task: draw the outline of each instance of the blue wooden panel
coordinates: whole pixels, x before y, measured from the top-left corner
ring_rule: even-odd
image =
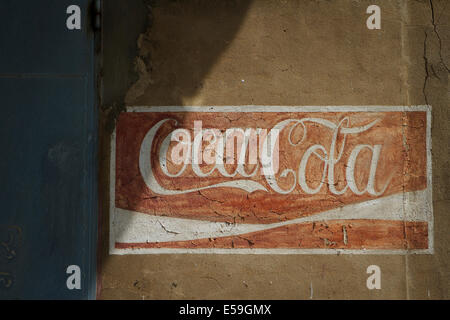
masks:
[[[79,0],[0,0],[0,37],[2,41],[0,53],[0,73],[42,73],[77,74],[90,72],[90,60],[85,58],[90,55],[90,35],[86,32],[90,26],[87,9],[91,1]],[[82,15],[82,31],[71,31],[66,28],[66,8],[72,4],[80,5]]]
[[[97,116],[94,100],[94,73],[93,34],[87,26],[81,31],[70,32],[65,27],[65,7],[69,4],[76,4],[85,9],[91,1],[66,1],[62,0],[18,1],[0,0],[0,33],[3,43],[0,53],[0,92],[1,100],[0,129],[0,197],[1,210],[0,217],[0,299],[78,299],[95,298],[97,203]],[[81,269],[81,290],[69,290],[66,286],[66,268],[70,265],[78,265]]]
[[[0,264],[0,272],[10,272],[14,278],[14,284],[8,288],[0,289],[0,297],[19,298],[78,298],[87,297],[87,292],[92,285],[88,276],[92,274],[90,248],[95,241],[91,227],[96,221],[92,206],[93,196],[93,186],[88,177],[93,174],[92,152],[95,131],[89,130],[89,107],[86,102],[86,78],[60,79],[0,79],[0,93],[2,97],[2,116],[0,122],[0,144],[3,155],[0,159],[0,178],[2,182],[0,197],[2,208],[3,241],[6,241],[5,226],[15,226],[20,228],[15,259]],[[79,265],[82,272],[82,290],[68,290],[66,286],[66,267],[73,264]]]

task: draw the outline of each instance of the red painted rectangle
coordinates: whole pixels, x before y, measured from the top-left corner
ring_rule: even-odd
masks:
[[[219,249],[335,249],[430,250],[431,214],[429,184],[430,175],[428,146],[429,140],[429,111],[427,107],[406,108],[354,107],[317,108],[297,107],[254,107],[212,108],[168,108],[149,109],[144,112],[128,112],[120,114],[112,147],[114,152],[112,177],[115,181],[113,193],[113,227],[122,230],[121,235],[112,240],[113,251],[144,249],[138,252],[155,252],[163,248],[186,250],[221,248]],[[137,216],[141,222],[127,229],[123,222],[116,222],[127,215]],[[219,232],[224,224],[234,226],[243,232],[232,231]],[[324,224],[329,234],[325,236],[314,228]],[[155,237],[157,224],[161,229],[161,238]],[[173,225],[176,230],[169,230],[164,224]],[[195,221],[201,222],[196,230]],[[134,240],[151,239],[144,242]]]

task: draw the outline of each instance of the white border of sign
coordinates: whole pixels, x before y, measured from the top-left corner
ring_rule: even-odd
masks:
[[[259,106],[247,105],[245,106],[139,106],[127,107],[127,112],[391,112],[426,111],[427,115],[426,141],[427,157],[427,187],[425,191],[427,196],[427,208],[430,213],[426,215],[428,217],[428,249],[403,250],[367,249],[290,249],[281,248],[277,249],[253,248],[225,249],[212,248],[188,249],[177,248],[125,249],[115,249],[115,242],[114,225],[115,217],[115,189],[116,131],[114,130],[111,139],[110,170],[110,205],[109,212],[110,238],[109,254],[125,255],[126,254],[184,254],[188,253],[209,254],[323,254],[368,254],[391,255],[420,254],[434,254],[434,225],[432,187],[432,167],[431,152],[432,148],[431,129],[431,105],[404,106]]]

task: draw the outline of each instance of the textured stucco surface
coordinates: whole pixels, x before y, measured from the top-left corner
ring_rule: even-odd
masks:
[[[101,217],[98,290],[100,299],[122,298],[137,299],[378,299],[450,298],[449,238],[450,222],[448,211],[450,203],[449,121],[450,7],[446,1],[285,1],[127,1],[127,6],[119,5],[120,1],[105,0],[103,83],[104,89],[101,130]],[[326,255],[147,255],[109,256],[108,251],[109,173],[110,137],[116,116],[124,106],[201,105],[432,105],[434,240],[436,252],[432,255]],[[382,273],[382,290],[366,289],[366,267],[372,264],[380,266]],[[381,30],[367,30],[366,25],[366,7],[377,3],[381,8]]]

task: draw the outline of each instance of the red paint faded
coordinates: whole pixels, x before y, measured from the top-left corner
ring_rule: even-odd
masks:
[[[130,112],[121,114],[117,124],[115,147],[115,207],[148,215],[237,224],[270,224],[310,216],[330,210],[376,199],[382,200],[388,196],[427,189],[427,113],[423,111],[393,112],[199,112]],[[177,241],[165,241],[138,243],[115,242],[115,249],[176,248],[180,249],[211,248],[336,249],[429,249],[429,221],[402,221],[394,220],[369,219],[349,219],[345,216],[332,220],[296,223],[238,235]],[[240,171],[232,177],[226,177],[217,165],[203,163],[196,169],[190,164],[176,164],[170,157],[172,151],[180,145],[180,141],[173,141],[164,145],[164,141],[170,141],[171,133],[177,129],[185,129],[193,139],[198,132],[194,131],[195,121],[201,121],[203,129],[213,128],[223,132],[230,128],[270,130],[287,120],[291,120],[279,133],[279,171],[274,175],[275,187],[261,169],[254,176],[246,176]],[[222,183],[234,183],[238,180],[257,185],[257,189],[249,190],[242,187],[213,186]],[[223,164],[227,173],[235,172],[238,164]],[[247,173],[254,171],[255,163],[242,166]],[[160,156],[167,157],[167,163],[161,162]]]
[[[157,113],[122,113],[117,126],[116,167],[116,207],[150,214],[216,221],[246,223],[272,223],[301,217],[350,204],[378,198],[369,194],[356,195],[348,189],[343,195],[336,196],[324,185],[318,193],[313,195],[304,193],[298,185],[291,193],[285,195],[274,192],[261,174],[251,179],[266,187],[269,191],[256,191],[251,194],[239,189],[225,188],[215,188],[179,195],[161,195],[153,192],[146,185],[139,171],[139,152],[144,135],[159,121],[166,118],[175,118],[179,124],[169,123],[160,129],[152,147],[154,173],[160,185],[168,189],[179,190],[205,186],[237,179],[239,175],[234,178],[223,178],[217,171],[205,178],[198,178],[189,166],[184,174],[176,178],[167,177],[161,170],[157,157],[162,140],[176,128],[193,129],[194,120],[202,120],[205,126],[224,130],[231,127],[271,128],[280,121],[291,118],[318,117],[337,123],[345,116],[349,116],[352,127],[366,124],[376,119],[382,119],[372,129],[357,135],[348,135],[343,158],[335,167],[336,189],[342,189],[345,185],[346,162],[352,149],[359,144],[382,145],[381,153],[376,176],[377,189],[381,189],[388,176],[392,175],[392,179],[388,187],[380,197],[408,191],[421,190],[426,188],[426,112],[333,113]],[[287,167],[297,171],[301,157],[309,147],[315,144],[327,146],[331,143],[331,130],[309,125],[306,143],[293,147],[289,145],[286,137],[287,133],[282,131],[280,142],[280,172]],[[358,160],[356,171],[357,183],[363,187],[368,178],[371,152],[362,151]],[[316,186],[321,177],[323,165],[313,159],[307,168],[312,186]],[[278,178],[280,186],[287,189],[292,182],[292,178]],[[181,167],[168,163],[169,168],[176,172]],[[203,165],[205,173],[211,166]],[[229,171],[234,170],[230,164]]]
[[[140,243],[116,243],[115,248],[120,249],[179,248],[187,249],[192,248],[242,248],[255,248],[312,249],[403,249],[408,250],[428,248],[428,224],[424,222],[410,222],[374,220],[335,220],[309,223],[294,224],[262,231],[234,236],[203,239],[183,241]]]

